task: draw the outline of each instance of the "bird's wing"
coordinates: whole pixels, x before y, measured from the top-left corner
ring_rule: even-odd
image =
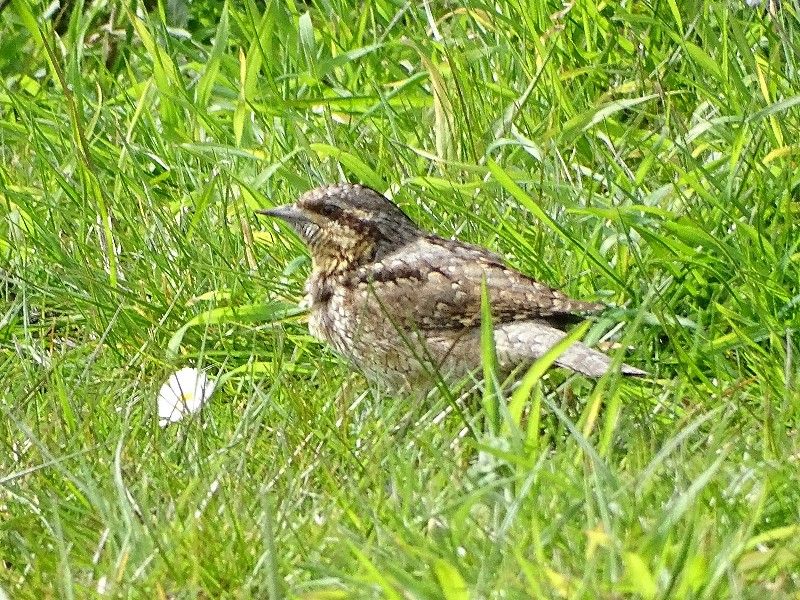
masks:
[[[503,264],[499,257],[479,247],[425,236],[393,253],[383,257],[381,261],[361,268],[356,272],[354,284],[370,290],[381,311],[401,324],[425,330],[438,330],[479,326],[481,319],[481,286],[485,279],[493,320],[496,325],[516,321],[539,320],[560,324],[573,319],[577,315],[595,312],[604,307],[599,304],[574,300],[562,293],[536,281]]]

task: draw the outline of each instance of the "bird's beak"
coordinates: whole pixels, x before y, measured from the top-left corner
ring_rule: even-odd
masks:
[[[281,219],[291,224],[306,221],[308,221],[308,219],[302,210],[300,210],[295,204],[288,204],[286,205],[278,206],[273,208],[255,211],[258,214]]]

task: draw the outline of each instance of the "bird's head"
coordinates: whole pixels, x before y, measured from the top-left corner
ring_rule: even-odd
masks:
[[[354,184],[338,184],[314,189],[304,194],[294,203],[260,211],[257,213],[282,219],[303,239],[310,251],[315,271],[328,274],[348,270],[374,260],[380,260],[381,255],[394,250],[419,237],[421,232],[411,219],[389,200],[379,193],[367,187]]]

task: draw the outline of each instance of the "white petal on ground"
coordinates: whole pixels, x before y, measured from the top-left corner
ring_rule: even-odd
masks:
[[[189,367],[185,367],[172,374],[159,391],[157,402],[158,406],[159,424],[163,427],[170,423],[178,421],[188,414],[196,413],[210,398],[216,386],[216,382],[212,380],[202,371]]]

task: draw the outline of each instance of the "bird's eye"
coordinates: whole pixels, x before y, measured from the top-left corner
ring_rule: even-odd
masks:
[[[328,218],[334,219],[341,214],[341,210],[338,206],[331,204],[323,204],[320,208],[319,213]]]

